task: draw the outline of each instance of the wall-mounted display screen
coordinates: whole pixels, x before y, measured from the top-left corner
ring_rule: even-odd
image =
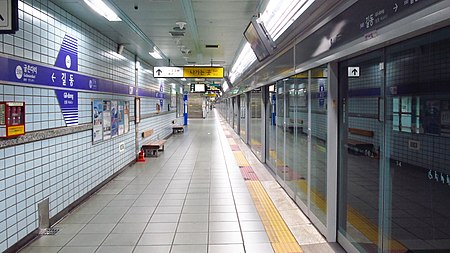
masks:
[[[195,92],[204,92],[206,91],[205,86],[205,84],[195,84]]]
[[[244,33],[244,36],[249,43],[257,58],[259,62],[266,58],[273,52],[273,48],[276,48],[274,43],[265,29],[262,23],[257,22],[256,18],[253,18],[247,27]]]

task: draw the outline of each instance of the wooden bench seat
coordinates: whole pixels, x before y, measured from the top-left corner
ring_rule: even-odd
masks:
[[[183,133],[184,131],[184,126],[178,125],[174,125],[173,127],[172,125],[173,134],[178,133]]]
[[[166,142],[166,140],[154,140],[141,146],[144,151],[145,155],[145,156],[149,156],[158,157],[159,155],[159,151],[164,151],[164,145]]]

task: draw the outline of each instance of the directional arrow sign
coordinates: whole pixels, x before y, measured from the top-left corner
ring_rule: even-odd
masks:
[[[398,8],[399,7],[397,3],[396,2],[393,8],[394,12],[397,12]]]
[[[348,77],[360,77],[360,67],[348,67]]]
[[[54,81],[55,83],[55,80],[56,78],[54,73],[53,72],[51,78],[53,83]]]
[[[155,78],[182,78],[183,76],[183,68],[181,67],[154,67],[153,69],[153,73]]]

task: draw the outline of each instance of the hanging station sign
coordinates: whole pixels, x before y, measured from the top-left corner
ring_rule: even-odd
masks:
[[[155,78],[224,78],[224,71],[223,67],[206,67],[195,66],[191,67],[153,67],[153,74]]]

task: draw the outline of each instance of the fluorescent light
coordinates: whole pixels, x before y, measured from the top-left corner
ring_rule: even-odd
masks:
[[[287,1],[271,0],[267,6],[260,19],[264,24],[271,37],[275,40],[282,35],[285,30],[307,9],[308,9],[315,0],[295,0]]]
[[[225,93],[229,88],[229,86],[227,82],[225,80],[222,85],[222,88]]]
[[[149,52],[149,53],[153,58],[158,59],[163,59],[163,58],[156,48],[155,46],[153,49],[153,52]]]
[[[121,21],[121,20],[116,13],[101,0],[84,0],[85,3],[91,8],[98,13],[104,17],[109,21]]]
[[[229,76],[230,76],[230,81],[233,83],[238,77],[242,75],[247,68],[254,62],[256,61],[256,56],[251,48],[250,43],[246,42],[237,59],[233,65],[232,69]]]
[[[282,1],[276,0],[270,0],[265,10],[259,19],[263,24],[274,41],[284,33],[303,12],[308,9],[315,0],[286,0]],[[234,63],[230,72],[229,76],[232,83],[244,73],[244,71],[256,61],[256,57],[248,42],[246,42],[238,57]]]

